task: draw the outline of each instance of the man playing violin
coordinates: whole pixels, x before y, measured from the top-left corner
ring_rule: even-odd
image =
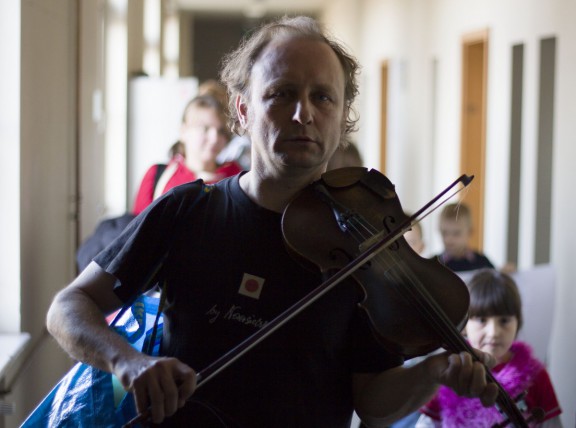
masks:
[[[115,374],[126,389],[134,393],[139,413],[149,412],[152,421],[163,426],[236,427],[349,427],[354,409],[367,426],[384,426],[422,406],[442,383],[464,396],[479,397],[486,406],[494,403],[498,392],[494,385],[486,382],[484,365],[474,361],[468,353],[435,355],[410,368],[402,367],[402,358],[386,351],[374,339],[366,318],[357,307],[362,294],[352,280],[340,284],[202,386],[197,388],[197,373],[264,326],[322,282],[321,273],[303,267],[286,251],[281,232],[281,216],[290,200],[325,171],[328,160],[356,125],[352,105],[357,92],[358,63],[310,17],[284,18],[261,28],[225,59],[222,80],[227,85],[234,113],[232,130],[249,135],[252,142],[251,170],[209,186],[197,181],[177,187],[154,202],[67,287],[56,296],[48,314],[48,329],[72,357]],[[104,318],[134,297],[151,269],[167,254],[158,277],[167,282],[162,358],[140,354],[107,327]]]

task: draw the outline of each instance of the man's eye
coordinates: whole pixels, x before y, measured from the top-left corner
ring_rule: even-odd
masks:
[[[315,97],[319,100],[323,102],[328,102],[332,101],[332,99],[329,95],[325,94],[319,94]]]

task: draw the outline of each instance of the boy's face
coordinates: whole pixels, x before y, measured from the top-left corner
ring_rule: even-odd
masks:
[[[453,258],[461,258],[466,254],[471,233],[469,224],[465,221],[461,220],[444,219],[440,221],[440,231],[446,253]]]

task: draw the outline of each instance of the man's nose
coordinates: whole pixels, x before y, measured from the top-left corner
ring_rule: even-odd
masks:
[[[312,121],[312,107],[310,104],[309,100],[305,99],[300,99],[296,103],[294,114],[292,119],[297,122],[303,125],[309,125]]]

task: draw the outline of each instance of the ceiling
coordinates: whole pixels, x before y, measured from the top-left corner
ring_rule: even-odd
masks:
[[[310,13],[319,11],[328,0],[173,0],[177,8],[185,10],[208,12],[239,12],[251,16],[262,16],[268,14],[273,14],[284,13],[288,14],[301,12],[302,13]]]

